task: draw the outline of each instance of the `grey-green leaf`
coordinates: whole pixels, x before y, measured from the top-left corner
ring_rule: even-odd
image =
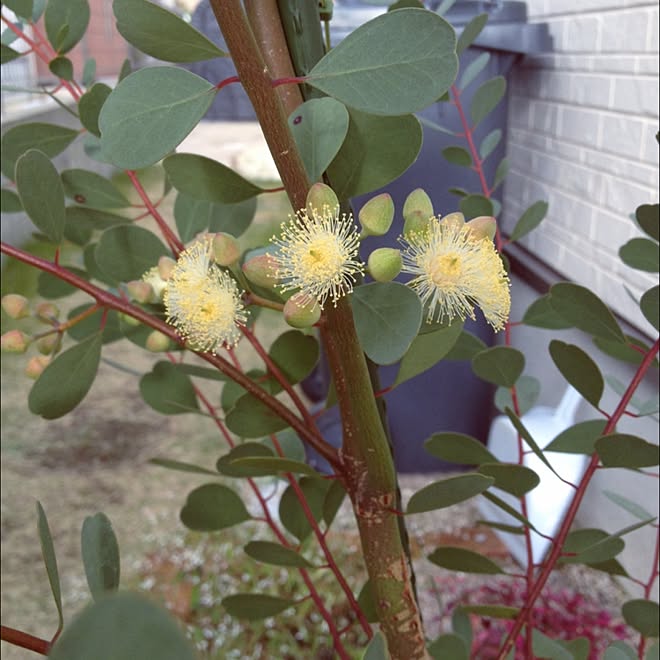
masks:
[[[390,656],[387,645],[386,639],[382,632],[378,631],[374,635],[369,643],[360,660],[389,660]]]
[[[568,321],[559,315],[550,302],[550,295],[547,294],[540,297],[529,306],[523,316],[522,322],[527,325],[551,329],[564,329],[573,327],[572,322]]]
[[[629,241],[619,249],[619,255],[623,262],[632,268],[648,272],[657,273],[660,269],[660,257],[657,243],[648,238],[634,238]]]
[[[279,597],[264,594],[247,593],[243,594],[237,594],[225,597],[221,603],[230,615],[236,618],[252,621],[258,620],[274,616],[287,609],[295,605],[295,601]]]
[[[658,637],[660,633],[660,611],[658,603],[649,600],[641,599],[635,599],[626,602],[622,607],[622,614],[627,623],[645,637]]]
[[[418,333],[422,318],[422,306],[418,296],[409,288],[402,284],[396,282],[380,283],[376,282],[356,288],[351,298],[357,333],[363,350],[376,364],[391,364],[401,359]]]
[[[591,455],[595,450],[595,442],[602,434],[606,425],[606,421],[601,419],[580,422],[564,430],[557,436],[545,447],[545,451],[550,451]]]
[[[16,164],[16,187],[24,210],[40,231],[44,233],[50,240],[57,244],[62,241],[66,217],[63,186],[57,171],[45,153],[32,148],[19,158]]]
[[[458,166],[467,167],[472,167],[472,158],[469,152],[465,148],[457,146],[450,146],[443,149],[442,152],[443,157],[450,163]]]
[[[61,176],[65,194],[79,204],[97,209],[124,208],[130,206],[130,202],[116,187],[111,181],[91,171],[80,169],[71,169],[62,171]]]
[[[504,96],[506,89],[506,79],[502,76],[498,76],[483,83],[476,91],[473,97],[470,111],[473,127],[480,123],[499,103]]]
[[[490,156],[500,143],[502,136],[502,129],[494,129],[483,139],[479,148],[479,154],[482,160],[484,160]]]
[[[510,240],[514,241],[518,240],[532,231],[541,223],[548,211],[548,203],[544,201],[537,201],[528,208],[526,210],[518,220],[510,236]]]
[[[278,543],[266,541],[251,541],[244,546],[244,551],[252,558],[260,562],[277,566],[305,568],[313,568],[314,566],[301,555],[293,549],[286,547]]]
[[[613,433],[600,437],[595,444],[596,450],[604,467],[616,467],[633,468],[652,467],[659,464],[660,456],[658,445],[651,443],[639,437],[627,434]]]
[[[525,364],[524,355],[516,349],[504,346],[496,346],[480,352],[472,358],[472,369],[476,375],[490,383],[509,388],[513,387],[523,371]]]
[[[597,408],[604,390],[604,380],[596,363],[583,351],[577,346],[556,340],[550,342],[549,350],[553,361],[566,380],[588,401]]]
[[[46,32],[49,41],[55,50],[61,55],[71,50],[84,36],[90,17],[90,9],[87,0],[49,0],[45,9],[44,21]]]
[[[483,13],[475,16],[466,24],[457,42],[456,51],[459,55],[471,45],[481,32],[485,26],[488,20],[488,13]]]
[[[288,423],[250,394],[245,394],[238,399],[233,407],[226,416],[225,420],[228,428],[239,436],[246,438],[259,438],[284,429],[288,427]]]
[[[309,180],[314,183],[319,180],[337,154],[347,134],[349,126],[349,115],[345,105],[329,97],[311,99],[296,108],[289,118],[289,127],[300,152]]]
[[[105,102],[112,90],[108,85],[101,83],[96,83],[81,97],[78,106],[80,120],[83,125],[89,132],[98,137],[101,135],[98,123],[99,115]]]
[[[660,241],[660,205],[656,204],[650,205],[647,204],[639,206],[636,210],[636,219],[640,227],[645,233],[656,241]]]
[[[113,11],[116,17],[118,31],[128,42],[143,52],[162,61],[173,62],[196,62],[227,55],[205,36],[177,15],[153,3],[142,0],[113,0]]]
[[[516,381],[516,396],[520,415],[523,415],[532,408],[538,399],[541,386],[539,380],[533,377],[523,375]],[[496,392],[494,401],[496,406],[500,411],[504,412],[506,408],[514,409],[514,405],[512,395],[512,389],[504,387],[499,387]]]
[[[324,56],[308,74],[306,80],[311,85],[349,106],[369,113],[385,115],[400,115],[421,110],[435,101],[447,91],[457,73],[456,43],[454,31],[450,24],[435,13],[418,9],[402,9],[381,15],[357,28]],[[402,39],[401,34],[409,34],[411,38]]]
[[[62,627],[63,621],[61,590],[58,568],[52,537],[45,512],[41,503],[37,500],[38,530],[42,555],[53,597],[57,608],[60,628]]]
[[[464,89],[478,76],[488,63],[490,59],[490,52],[483,52],[470,63],[465,69],[460,79],[458,86],[460,90]]]
[[[660,294],[658,285],[656,285],[643,294],[640,300],[640,308],[645,317],[656,330],[660,330]]]
[[[188,71],[174,67],[147,67],[129,75],[120,82],[108,97],[102,107],[98,122],[101,133],[102,155],[119,168],[132,170],[143,168],[158,162],[174,149],[192,130],[210,107],[217,91],[211,83]]]
[[[478,469],[479,472],[495,479],[493,486],[511,494],[517,497],[521,497],[533,489],[540,483],[540,479],[536,473],[531,469],[525,466],[521,465],[498,463],[482,463]]]
[[[46,368],[30,390],[28,404],[30,411],[47,419],[56,419],[73,410],[85,397],[94,381],[101,356],[102,334],[99,332],[59,354]]]
[[[251,518],[241,498],[232,490],[225,486],[213,483],[198,487],[189,494],[185,506],[181,509],[180,517],[183,524],[190,529],[197,531],[217,531],[241,523]]]
[[[120,561],[118,543],[111,522],[104,513],[99,512],[93,516],[86,517],[83,523],[81,535],[81,549],[83,562],[88,585],[94,600],[98,600],[103,596],[118,589],[120,576]]]
[[[470,436],[460,433],[445,432],[434,434],[426,440],[424,445],[427,452],[433,456],[454,463],[468,465],[494,462],[498,461],[481,442]]]
[[[483,574],[499,574],[503,573],[502,569],[494,562],[490,559],[476,552],[464,548],[448,546],[438,548],[429,555],[428,559],[433,563],[449,570]]]
[[[470,498],[487,490],[495,482],[493,478],[478,474],[467,474],[448,478],[428,485],[415,493],[411,497],[406,510],[407,514],[421,513],[447,507]]]
[[[167,361],[160,361],[155,364],[152,370],[141,378],[139,386],[141,394],[146,403],[159,413],[172,415],[199,411],[199,405],[194,387],[189,376],[179,370],[177,366]]]

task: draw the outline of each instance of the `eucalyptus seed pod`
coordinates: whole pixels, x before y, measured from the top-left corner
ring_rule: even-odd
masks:
[[[387,233],[391,226],[394,216],[394,204],[391,196],[387,193],[382,193],[368,201],[361,209],[358,216],[362,229],[363,236],[381,236]]]
[[[379,282],[387,282],[392,280],[400,273],[402,266],[402,257],[400,251],[394,248],[379,248],[371,253],[368,259],[368,269],[369,273],[373,279]]]
[[[320,211],[326,206],[330,208],[333,211],[339,207],[339,201],[334,191],[328,185],[321,183],[315,183],[309,190],[306,200],[306,207],[311,210],[314,209]]]
[[[316,300],[301,297],[300,294],[296,294],[286,301],[283,311],[285,320],[290,326],[300,329],[310,327],[317,323],[320,318],[321,310],[319,305]]]

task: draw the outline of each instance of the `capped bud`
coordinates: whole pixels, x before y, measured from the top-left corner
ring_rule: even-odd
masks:
[[[158,303],[162,301],[167,284],[166,280],[161,275],[161,269],[166,272],[169,268],[169,262],[176,263],[168,257],[161,257],[158,266],[153,267],[142,276],[141,282],[150,286],[152,290],[148,294],[146,289],[135,288],[135,292],[141,297],[139,298],[134,296],[134,299],[142,303]],[[162,260],[170,260],[161,262]],[[168,277],[170,273],[167,273]]]
[[[339,201],[334,191],[328,185],[321,183],[315,183],[309,190],[306,200],[306,208],[320,210],[326,206],[330,208],[333,213],[339,206]]]
[[[0,349],[5,352],[16,353],[24,353],[30,343],[31,339],[28,334],[16,329],[15,330],[11,330],[3,334],[0,338]]]
[[[461,227],[465,224],[465,219],[463,214],[459,212],[454,212],[442,217],[441,220],[445,225],[450,226],[456,231],[459,231]]]
[[[153,330],[148,336],[145,343],[145,347],[152,352],[166,352],[171,346],[171,341],[169,337],[159,331]]]
[[[164,281],[168,281],[173,270],[176,265],[176,261],[170,257],[166,256],[160,256],[157,267],[160,278]]]
[[[470,229],[474,237],[478,239],[485,238],[492,240],[494,239],[496,232],[497,226],[495,218],[491,216],[480,216],[469,221],[467,225]]]
[[[382,193],[368,201],[361,209],[358,217],[363,229],[363,235],[381,236],[387,233],[392,223],[394,216],[394,204],[391,196],[387,193]]]
[[[373,279],[379,282],[387,282],[392,280],[400,273],[402,266],[402,258],[399,250],[392,248],[381,248],[373,251],[368,258],[368,267],[369,273]]]
[[[36,305],[35,309],[35,313],[38,319],[46,322],[51,323],[57,320],[59,316],[60,312],[59,308],[52,303],[47,302],[43,302]]]
[[[40,376],[51,361],[51,357],[46,355],[39,355],[31,358],[28,362],[24,371],[25,375],[35,380]]]
[[[413,233],[420,233],[427,230],[431,223],[433,216],[429,216],[420,211],[414,211],[407,216],[404,223],[403,234],[406,237]]]
[[[231,266],[237,263],[241,254],[239,243],[235,237],[227,233],[220,232],[215,234],[212,245],[215,262],[219,265],[225,267]]]
[[[313,326],[319,320],[321,313],[320,306],[316,300],[304,297],[299,294],[294,294],[285,304],[283,310],[285,321],[291,326],[295,328],[305,328]]]
[[[434,215],[433,206],[430,198],[426,192],[423,189],[419,188],[411,192],[407,197],[404,203],[403,212],[404,221],[408,222],[408,217],[414,214],[419,214],[424,217],[429,218]]]
[[[142,304],[154,302],[156,298],[156,295],[153,286],[148,282],[140,280],[135,280],[127,283],[126,287],[129,295],[132,299]]]
[[[255,285],[268,288],[272,288],[277,282],[276,274],[277,264],[273,257],[269,253],[265,253],[250,258],[244,262],[242,269],[248,280]]]
[[[61,341],[60,335],[56,333],[52,333],[36,340],[35,344],[39,352],[44,355],[49,355],[54,352],[59,345]]]
[[[140,325],[140,321],[129,315],[122,313],[118,314],[120,320],[128,326],[132,327],[136,327]]]
[[[7,314],[9,316],[14,319],[20,319],[29,315],[29,302],[24,296],[17,294],[8,294],[2,297],[2,307]]]

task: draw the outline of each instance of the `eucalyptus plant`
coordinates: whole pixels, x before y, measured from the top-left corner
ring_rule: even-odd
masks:
[[[331,3],[209,0],[226,43],[227,53],[177,15],[147,0],[113,0],[117,29],[131,46],[161,62],[188,63],[230,56],[238,75],[210,82],[181,67],[157,64],[134,70],[126,60],[114,86],[96,80],[93,59],[78,73],[67,55],[86,33],[90,11],[86,0],[12,0],[3,3],[2,63],[26,56],[20,41],[58,77],[57,86],[41,89],[75,116],[75,128],[27,121],[4,132],[2,212],[25,212],[54,251],[52,260],[2,242],[2,253],[41,270],[40,291],[48,301],[83,291],[92,301],[70,311],[64,321],[51,301],[35,307],[17,293],[3,297],[3,308],[13,319],[36,315],[49,326],[36,337],[15,328],[2,336],[2,349],[24,354],[34,343],[41,352],[26,364],[35,381],[29,395],[29,410],[46,419],[62,418],[82,402],[95,379],[105,345],[126,340],[154,354],[153,367],[139,381],[145,404],[165,415],[202,412],[212,417],[228,450],[212,465],[199,466],[160,457],[161,467],[208,475],[208,483],[190,492],[179,513],[184,526],[213,533],[252,520],[263,526],[263,537],[249,542],[244,551],[254,560],[298,572],[327,628],[337,658],[354,658],[317,585],[312,547],[335,577],[365,645],[364,658],[470,658],[470,614],[512,620],[497,657],[521,657],[588,658],[588,640],[552,640],[534,627],[533,606],[558,563],[582,563],[635,581],[645,593],[622,607],[625,621],[640,634],[637,650],[617,642],[606,657],[644,657],[648,639],[658,637],[658,605],[650,599],[657,572],[658,541],[650,577],[629,576],[617,559],[627,533],[657,520],[621,495],[614,500],[641,521],[612,534],[597,530],[577,534],[571,527],[590,480],[598,470],[621,466],[644,474],[658,463],[658,447],[649,440],[616,431],[623,414],[657,414],[652,402],[633,413],[632,398],[644,374],[657,368],[658,339],[651,346],[624,333],[614,315],[592,291],[563,282],[538,299],[516,323],[557,330],[574,327],[592,336],[601,351],[637,366],[614,411],[600,409],[605,382],[595,359],[578,347],[555,338],[548,349],[560,373],[594,408],[599,419],[574,425],[546,447],[540,447],[520,419],[539,385],[524,374],[525,356],[511,345],[510,284],[506,247],[535,229],[548,211],[545,202],[533,203],[506,237],[496,223],[501,207],[493,195],[507,174],[505,158],[489,182],[483,166],[502,138],[501,130],[480,136],[478,125],[503,99],[507,82],[501,77],[481,82],[467,108],[462,96],[487,65],[487,53],[461,68],[462,56],[486,24],[487,15],[477,15],[457,37],[448,21],[416,0],[398,2],[330,48]],[[481,494],[509,514],[510,524],[484,523],[523,536],[529,550],[524,607],[464,605],[454,615],[454,631],[429,641],[424,631],[405,526],[405,518],[450,506]],[[502,463],[473,437],[439,430],[425,445],[432,456],[477,469],[425,485],[402,507],[378,379],[378,364],[400,364],[394,388],[445,359],[470,360],[475,374],[494,385],[518,434],[518,462]],[[139,596],[119,590],[119,551],[110,520],[100,513],[83,521],[82,555],[93,602],[65,628],[55,553],[44,509],[38,505],[38,531],[60,623],[51,641],[3,626],[2,639],[59,660],[129,657],[181,660],[194,657],[193,648],[169,615]],[[237,239],[253,220],[257,197],[274,193],[210,158],[175,150],[230,84],[242,85],[254,108],[294,212],[264,247],[243,253]],[[472,168],[478,176],[480,190],[456,190],[456,208],[436,210],[424,189],[413,189],[399,210],[387,193],[375,194],[354,217],[350,199],[377,190],[397,178],[419,155],[424,131],[415,113],[439,101],[458,112],[463,128],[442,154],[451,166]],[[533,565],[530,540],[538,532],[526,514],[525,495],[539,484],[539,476],[523,462],[530,451],[554,472],[548,451],[587,454],[589,463],[544,562]],[[333,521],[346,495],[352,505],[368,576],[367,584],[349,584],[327,543]],[[343,429],[340,448],[325,438],[296,385],[309,374],[323,353],[333,380],[327,406],[338,405]],[[643,234],[620,249],[623,262],[639,270],[658,273],[658,204],[639,206],[634,218]],[[80,139],[88,156],[123,172],[141,199],[138,216],[111,178],[83,168],[58,171],[52,159]],[[222,599],[225,610],[240,620],[280,616],[300,602],[271,593],[236,593]],[[436,565],[457,571],[504,574],[498,563],[473,551],[442,545],[428,557]],[[266,348],[260,338],[260,307],[277,311],[291,327]],[[274,474],[287,486],[275,519],[255,478]],[[478,314],[504,336],[503,344],[490,348],[462,327]],[[639,300],[642,315],[658,330],[658,285]],[[238,342],[250,344],[264,367],[246,372],[233,351]],[[364,238],[383,235],[395,225],[399,242],[366,255]],[[328,476],[306,463],[303,445],[316,451],[332,469]],[[162,189],[147,189],[144,170],[161,163]],[[62,263],[60,246],[79,246],[83,265]],[[160,201],[175,195],[173,218],[160,212]],[[251,514],[243,498],[255,495],[263,513]],[[512,493],[522,505],[516,510],[496,494]],[[153,231],[136,223],[148,215]],[[657,657],[657,642],[645,657]]]

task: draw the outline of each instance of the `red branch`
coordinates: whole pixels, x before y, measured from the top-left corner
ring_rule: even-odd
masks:
[[[47,656],[51,646],[48,641],[16,629],[2,625],[0,628],[0,639],[13,645],[18,646],[42,655]]]

